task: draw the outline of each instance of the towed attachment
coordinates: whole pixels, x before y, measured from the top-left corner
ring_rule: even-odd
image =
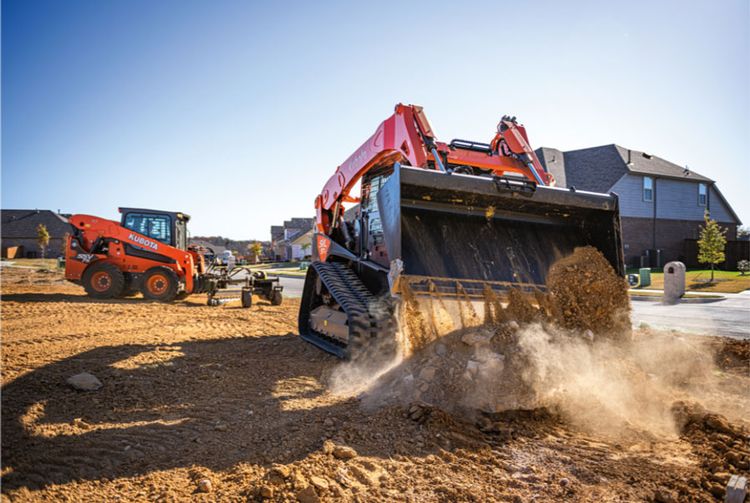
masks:
[[[389,281],[392,293],[400,294],[405,280],[414,293],[480,296],[486,287],[501,291],[512,287],[543,290],[550,266],[557,260],[573,252],[576,247],[590,245],[598,248],[619,275],[624,275],[624,267],[618,201],[616,194],[603,194],[551,187],[538,186],[524,178],[469,175],[406,167],[397,164],[392,175],[379,191],[377,197],[385,244],[391,263]]]

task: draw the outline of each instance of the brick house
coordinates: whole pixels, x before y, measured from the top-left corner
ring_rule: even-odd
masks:
[[[65,235],[71,232],[72,228],[68,222],[66,216],[49,210],[28,210],[4,209],[0,211],[2,247],[2,256],[8,258],[36,258],[41,256],[41,251],[37,243],[37,227],[40,223],[45,225],[50,235],[50,241],[45,254],[49,258],[60,256],[64,254],[64,243]]]
[[[615,192],[619,197],[626,266],[631,267],[647,266],[658,267],[671,260],[680,260],[690,267],[698,267],[696,241],[706,211],[727,230],[727,268],[734,268],[737,261],[750,251],[737,240],[737,228],[741,222],[712,179],[653,155],[612,144],[564,152],[550,148],[540,148],[536,152],[545,169],[554,175],[558,186],[604,193]]]

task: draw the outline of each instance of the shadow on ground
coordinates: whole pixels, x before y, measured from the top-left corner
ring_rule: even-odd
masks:
[[[57,303],[61,302],[76,303],[115,304],[133,304],[137,305],[148,304],[159,304],[159,301],[148,300],[138,296],[125,298],[109,299],[95,299],[83,294],[51,293],[11,293],[2,296],[2,300],[6,302],[45,303]],[[204,293],[203,295],[190,296],[184,301],[174,301],[174,303],[189,307],[206,307],[206,298]],[[252,305],[273,305],[268,301],[259,299],[255,298]],[[239,303],[239,293],[236,299],[227,307],[236,308],[242,308],[240,305],[234,305]]]
[[[354,401],[330,398],[319,382],[320,375],[335,364],[335,359],[317,351],[293,335],[257,338],[242,338],[163,345],[124,345],[98,348],[46,366],[19,377],[2,388],[2,454],[4,467],[3,492],[22,487],[32,489],[79,479],[89,480],[133,476],[158,470],[199,465],[220,471],[242,462],[266,465],[275,462],[293,462],[322,447],[323,421],[329,414],[346,418],[362,414]],[[84,371],[91,372],[105,384],[101,390],[91,392],[76,392],[65,383],[67,377]]]

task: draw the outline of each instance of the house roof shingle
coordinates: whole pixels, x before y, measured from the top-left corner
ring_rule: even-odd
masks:
[[[694,181],[713,183],[713,180],[700,174],[659,157],[642,152],[614,145],[627,167],[630,173],[647,175]]]
[[[51,238],[62,238],[66,233],[71,232],[72,228],[65,217],[59,214],[49,210],[32,210],[4,209],[0,211],[0,220],[2,223],[2,237],[6,239],[14,238],[18,239],[23,238],[35,238],[37,234],[36,228],[38,224],[42,223],[46,226]]]
[[[556,149],[544,147],[536,150],[537,155],[545,168],[555,177],[558,186],[565,187],[575,186],[579,189],[607,193],[625,173],[700,182],[713,183],[712,179],[656,156],[639,151],[625,148],[615,144],[600,146],[563,152]]]

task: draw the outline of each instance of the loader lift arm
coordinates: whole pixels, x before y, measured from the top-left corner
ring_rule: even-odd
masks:
[[[492,171],[495,175],[519,174],[539,185],[554,185],[554,178],[544,170],[529,143],[524,126],[517,124],[515,117],[503,116],[497,127],[497,132],[489,144],[456,140],[448,144],[437,141],[421,106],[397,104],[393,115],[380,124],[373,135],[339,166],[327,182],[315,201],[318,232],[329,234],[337,219],[341,202],[358,202],[357,198],[350,196],[351,189],[369,171],[398,162],[403,165],[450,172],[455,166],[465,166]]]

